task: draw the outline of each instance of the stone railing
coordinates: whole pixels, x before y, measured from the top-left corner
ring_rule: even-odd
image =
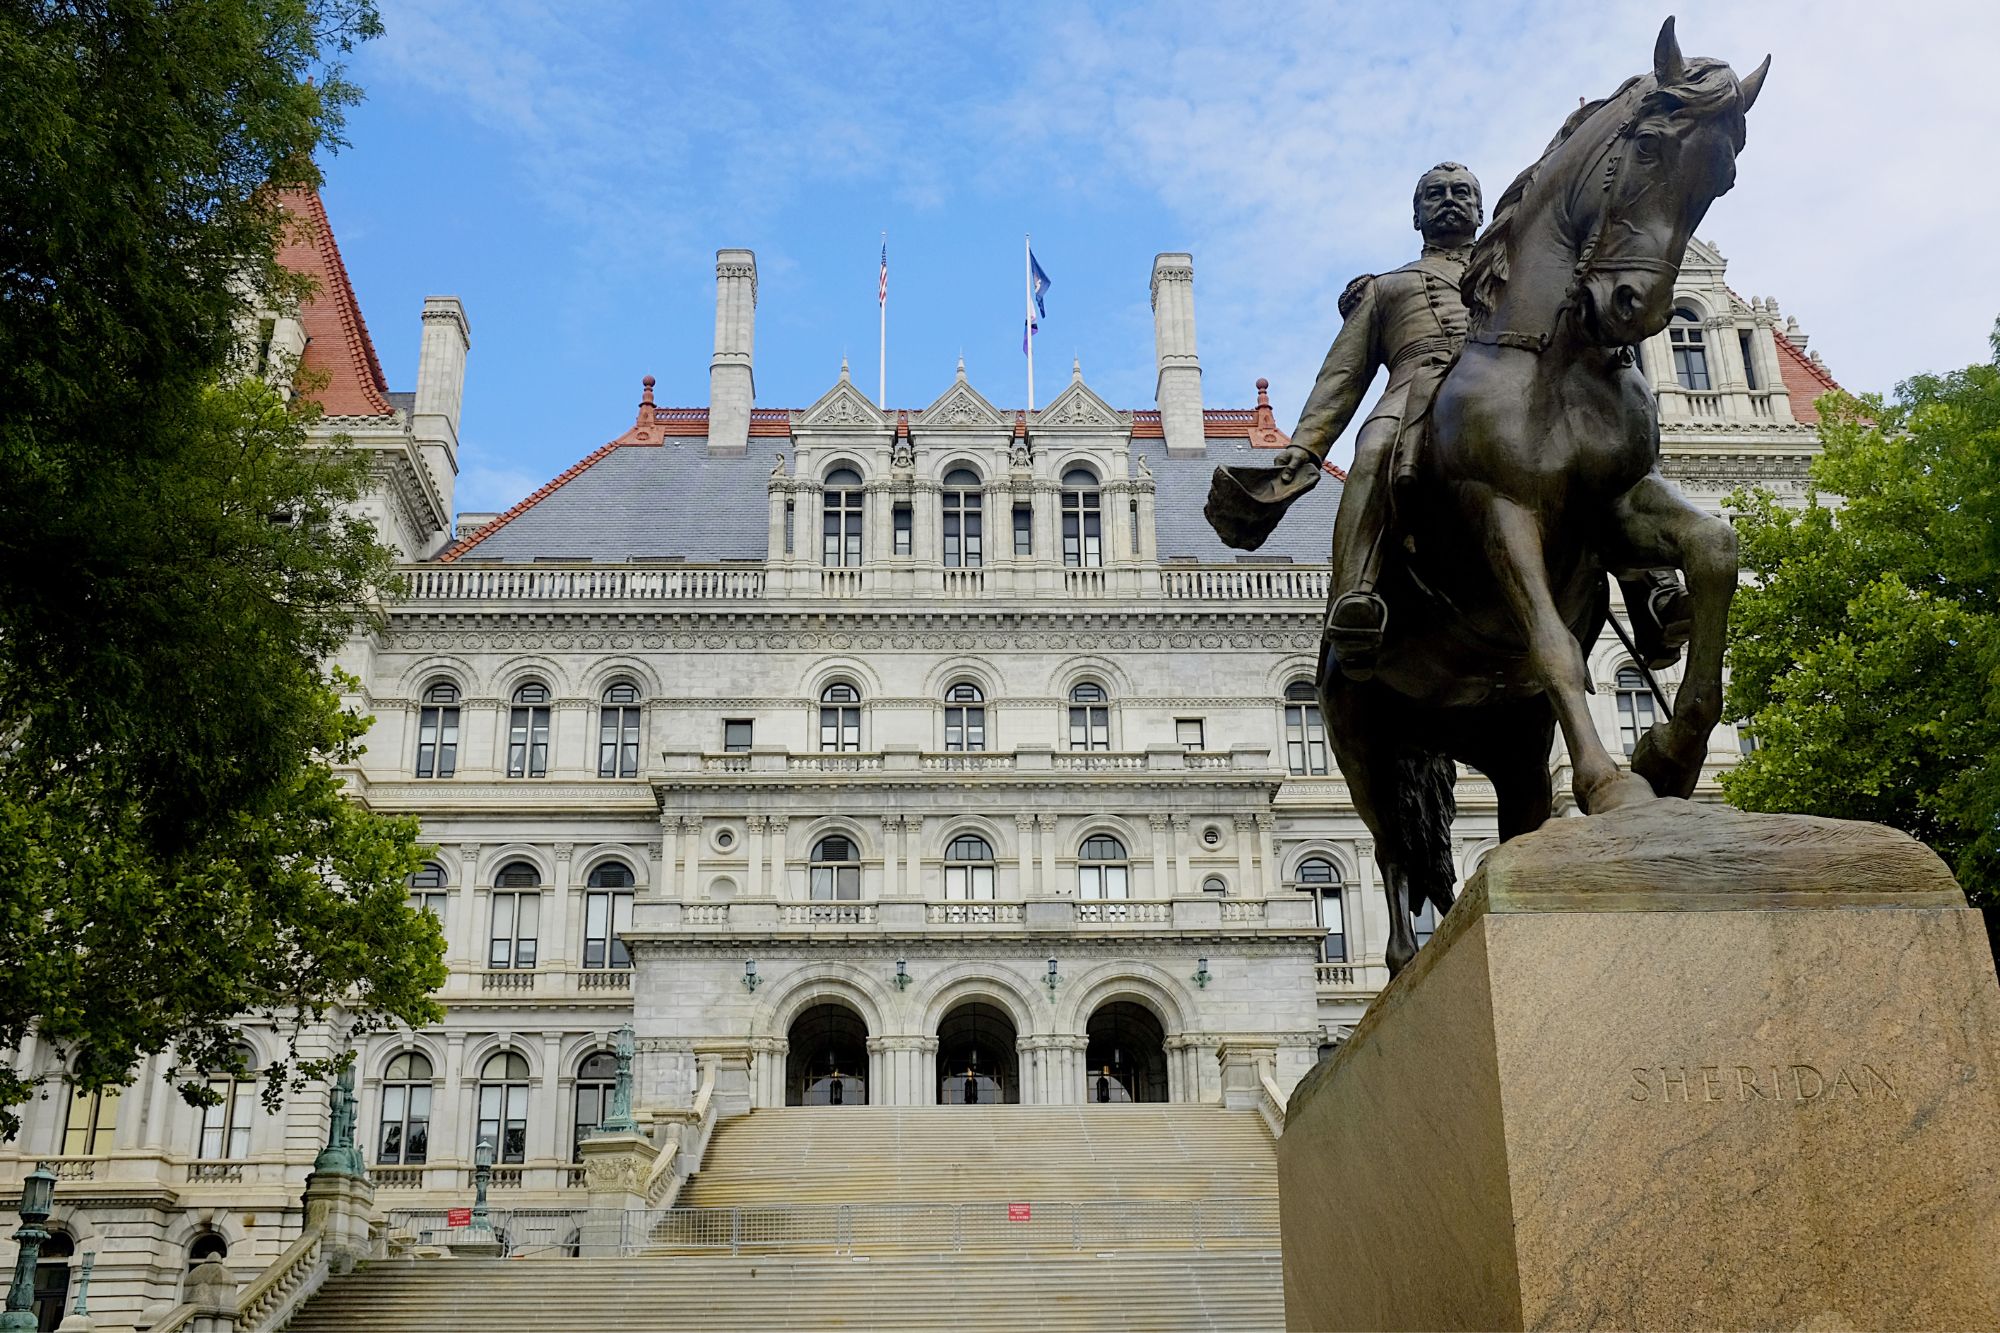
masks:
[[[99,1158],[85,1156],[73,1156],[39,1159],[54,1172],[58,1181],[88,1181],[96,1178]]]
[[[1155,924],[1170,923],[1173,916],[1173,903],[1169,900],[1104,899],[1079,901],[1074,902],[1075,918],[1079,923],[1130,924]]]
[[[191,1183],[237,1183],[243,1181],[245,1163],[240,1160],[218,1160],[197,1160],[186,1163],[185,1171],[186,1179]]]
[[[1011,934],[1023,931],[1179,929],[1183,930],[1272,930],[1318,936],[1310,899],[1303,896],[1268,899],[1219,897],[1211,893],[1191,893],[1171,899],[1086,899],[1043,897],[1006,901],[917,901],[895,898],[874,902],[776,902],[766,899],[726,903],[648,903],[648,919],[639,924],[641,937],[659,931],[680,935],[725,935],[745,941],[771,935],[782,939],[827,929],[874,927],[892,931],[935,926],[971,933],[990,930]]]
[[[1161,592],[1167,599],[1221,601],[1270,600],[1323,601],[1327,597],[1329,570],[1312,566],[1266,566],[1168,567],[1161,569]]]
[[[787,770],[794,772],[848,773],[881,771],[884,758],[879,754],[825,753],[821,754],[797,754],[787,756]]]
[[[583,564],[573,565],[497,566],[424,564],[404,568],[411,601],[607,601],[752,600],[764,597],[765,577],[762,567],[725,567],[637,568]]]
[[[311,1225],[274,1262],[235,1295],[235,1319],[228,1324],[240,1333],[273,1333],[284,1328],[301,1306],[320,1288],[332,1269],[323,1229]],[[134,1326],[142,1333],[189,1333],[214,1321],[191,1302],[184,1302],[153,1323],[143,1318]]]
[[[1142,770],[1148,766],[1146,754],[1140,753],[1082,752],[1059,752],[1051,755],[1051,766],[1055,771],[1088,772]]]
[[[1024,921],[1024,906],[1019,903],[979,902],[926,903],[926,924],[975,925],[1000,924],[1016,924]]]
[[[419,1189],[424,1187],[426,1166],[420,1165],[400,1165],[396,1166],[376,1165],[369,1168],[369,1177],[378,1189]]]
[[[774,747],[745,754],[664,750],[659,771],[666,774],[697,773],[708,775],[792,776],[925,773],[1117,774],[1147,772],[1275,772],[1269,748],[1247,745],[1225,750],[1192,751],[1165,745],[1138,751],[1072,751],[1033,746],[1011,751],[934,752],[900,748],[860,752],[790,752]]]
[[[829,902],[780,904],[779,921],[786,925],[852,924],[873,924],[877,918],[874,904]]]

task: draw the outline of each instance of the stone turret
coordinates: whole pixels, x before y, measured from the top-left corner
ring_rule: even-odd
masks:
[[[757,287],[755,253],[746,249],[724,249],[717,252],[715,337],[711,369],[708,450],[711,455],[743,455],[747,450],[748,431],[754,398],[752,358]]]
[[[462,303],[455,296],[430,296],[423,303],[420,355],[411,423],[412,437],[438,488],[446,515],[453,511],[459,428],[467,356],[470,344],[469,325]]]
[[[1200,456],[1205,450],[1201,370],[1196,347],[1192,256],[1187,253],[1161,253],[1155,257],[1151,280],[1151,301],[1154,314],[1157,370],[1156,397],[1169,456]]]

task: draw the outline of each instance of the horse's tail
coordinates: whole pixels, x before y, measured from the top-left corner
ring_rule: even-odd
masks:
[[[1401,861],[1410,885],[1407,909],[1415,913],[1427,901],[1434,905],[1440,918],[1452,905],[1455,874],[1450,833],[1454,822],[1456,765],[1448,756],[1408,748],[1399,755],[1394,824],[1400,843]]]

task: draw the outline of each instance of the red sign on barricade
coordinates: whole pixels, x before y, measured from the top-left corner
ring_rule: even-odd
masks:
[[[1031,1220],[1031,1205],[1027,1203],[1010,1203],[1007,1210],[1009,1222],[1024,1222]]]
[[[468,1207],[462,1208],[452,1208],[447,1211],[447,1227],[452,1228],[470,1227],[472,1220],[472,1209]]]

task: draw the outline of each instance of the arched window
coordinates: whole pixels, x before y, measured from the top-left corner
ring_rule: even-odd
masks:
[[[526,683],[515,691],[510,715],[507,775],[514,778],[546,776],[549,754],[550,722],[550,694],[546,684]]]
[[[857,848],[850,838],[840,835],[823,837],[814,847],[811,856],[809,888],[810,898],[815,901],[857,901],[860,897],[860,868]]]
[[[1347,941],[1344,923],[1344,905],[1341,879],[1337,869],[1328,859],[1311,858],[1299,865],[1298,888],[1315,896],[1317,922],[1325,933],[1322,942],[1322,961],[1334,963],[1347,961]]]
[[[446,680],[432,683],[424,692],[420,712],[415,776],[419,778],[450,778],[455,772],[459,735],[459,691],[456,685]]]
[[[823,486],[823,532],[822,563],[828,567],[859,566],[862,562],[862,545],[864,495],[862,479],[853,469],[841,467],[828,474]]]
[[[979,477],[969,469],[957,468],[946,474],[943,480],[943,562],[946,567],[979,567],[983,562],[983,512]]]
[[[1116,836],[1097,834],[1084,839],[1078,854],[1078,911],[1079,920],[1125,920],[1130,910],[1121,901],[1130,898],[1128,853],[1124,845]]]
[[[496,878],[496,888],[492,896],[492,923],[489,948],[489,968],[534,968],[537,959],[540,873],[530,862],[516,861],[505,866]]]
[[[986,750],[985,715],[982,690],[972,682],[959,682],[948,688],[945,694],[945,749],[949,752],[976,752]]]
[[[821,696],[820,721],[820,751],[825,752],[859,751],[861,747],[860,732],[860,694],[854,685],[844,682],[837,682],[826,687]]]
[[[214,1232],[205,1231],[196,1236],[189,1247],[187,1264],[190,1270],[209,1260],[221,1262],[228,1258],[228,1247],[226,1238]]]
[[[1676,377],[1683,390],[1706,391],[1712,388],[1706,354],[1702,322],[1699,316],[1688,307],[1677,307],[1674,312],[1668,330],[1669,341]]]
[[[603,694],[600,716],[600,744],[599,777],[636,777],[638,768],[641,712],[637,687],[629,682],[617,682],[608,687]]]
[[[72,1085],[64,1131],[62,1152],[64,1156],[94,1156],[110,1152],[113,1146],[121,1089],[114,1084],[91,1092]]]
[[[1108,696],[1103,686],[1095,682],[1080,682],[1070,690],[1069,725],[1069,748],[1073,751],[1108,751],[1110,746]]]
[[[205,1085],[213,1100],[203,1107],[198,1157],[209,1161],[240,1160],[249,1156],[252,1119],[257,1097],[254,1054],[248,1046],[233,1047],[231,1067],[210,1072]]]
[[[1328,773],[1328,755],[1324,725],[1315,688],[1311,682],[1302,680],[1291,684],[1285,691],[1285,715],[1287,769],[1292,775],[1319,776]]]
[[[32,1303],[36,1327],[41,1330],[55,1330],[64,1322],[69,1291],[72,1260],[74,1256],[74,1241],[66,1232],[51,1229],[41,1247],[34,1273]]]
[[[413,910],[430,911],[441,923],[444,919],[447,900],[447,883],[444,870],[436,862],[427,862],[408,878],[409,902]]]
[[[418,1165],[427,1162],[428,1130],[431,1108],[433,1068],[428,1058],[420,1052],[408,1051],[393,1057],[385,1071],[382,1087],[382,1105],[377,1162],[384,1164]]]
[[[621,934],[631,929],[634,875],[627,865],[616,861],[607,861],[594,867],[588,876],[585,906],[582,964],[586,968],[630,968],[631,958]]]
[[[504,1051],[490,1056],[481,1067],[478,1090],[478,1119],[476,1140],[493,1145],[495,1163],[516,1164],[525,1161],[529,1068],[525,1058],[516,1052]]]
[[[974,921],[989,922],[994,918],[991,903],[995,897],[995,868],[992,848],[982,837],[967,833],[953,838],[947,846],[945,856],[945,897],[947,901],[947,919],[954,922]]]
[[[1634,753],[1639,739],[1655,722],[1654,700],[1642,674],[1636,667],[1628,665],[1620,668],[1616,676],[1615,694],[1623,751],[1628,757]]]
[[[1087,468],[1075,468],[1066,472],[1062,480],[1061,504],[1063,541],[1063,564],[1070,567],[1099,567],[1103,565],[1101,497],[1098,477]]]
[[[582,1161],[581,1147],[584,1140],[597,1130],[608,1114],[617,1071],[616,1058],[612,1053],[599,1051],[586,1057],[578,1067],[574,1092],[574,1112],[572,1161]]]

